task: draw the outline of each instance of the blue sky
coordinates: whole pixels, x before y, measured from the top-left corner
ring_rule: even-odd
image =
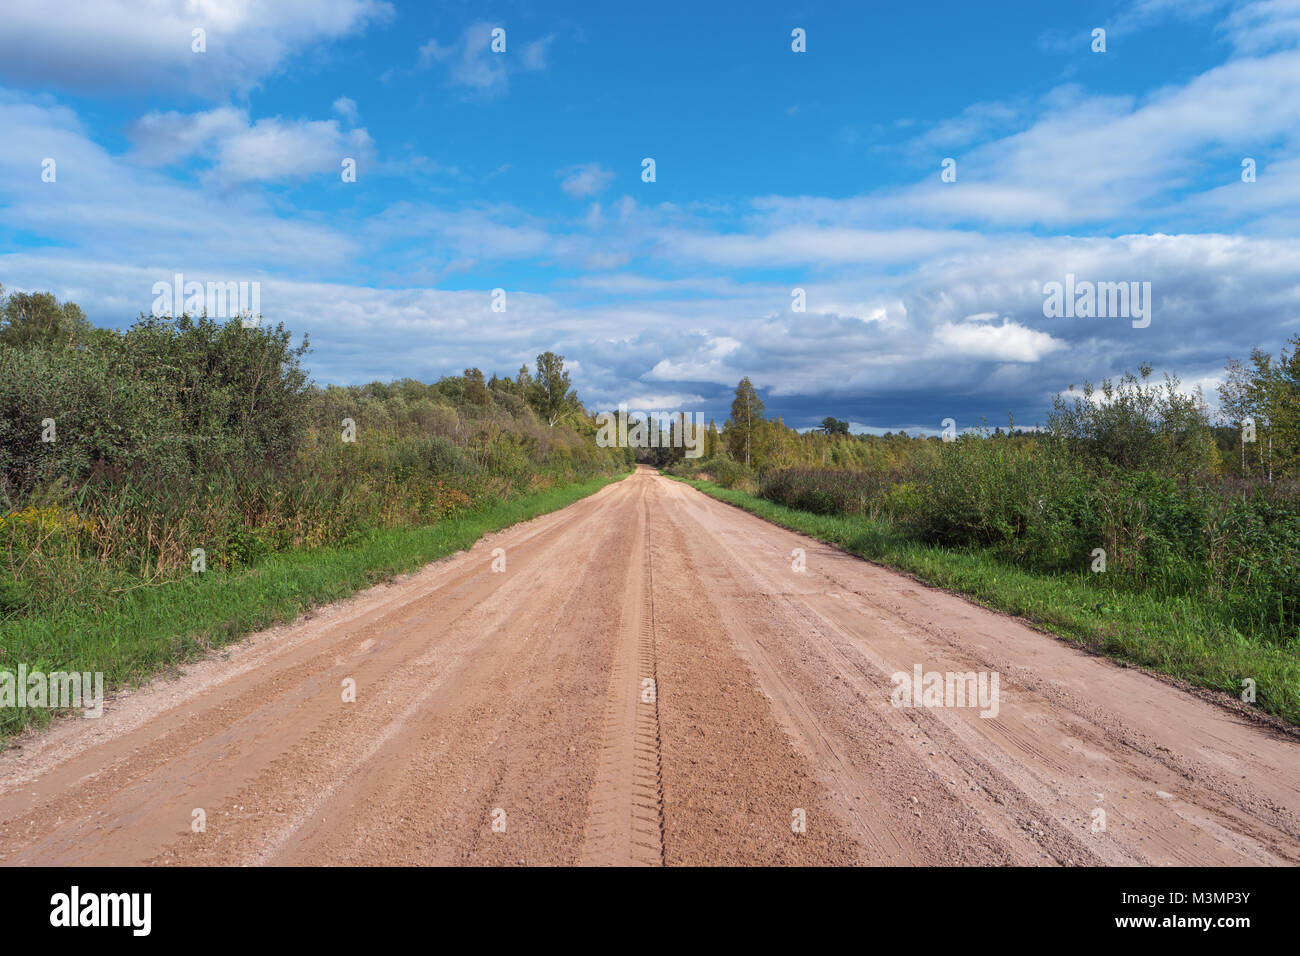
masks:
[[[772,411],[803,427],[832,414],[867,429],[939,429],[941,420],[1041,422],[1055,391],[1150,362],[1211,393],[1226,356],[1279,347],[1300,329],[1300,0],[875,4],[871,3],[386,3],[376,0],[8,2],[0,45],[0,281],[9,289],[47,289],[79,302],[95,322],[123,327],[151,306],[155,281],[260,281],[264,316],[312,337],[311,373],[322,384],[514,369],[546,348],[565,354],[588,406],[700,411],[723,419],[736,380],[749,374]],[[1070,273],[1093,281],[1152,282],[1152,322],[1044,317],[1042,287]],[[357,182],[341,181],[342,158],[357,160]],[[943,159],[956,160],[957,182],[940,181]],[[506,312],[491,311],[492,289],[507,290]],[[655,158],[656,182],[641,181],[642,158]],[[495,27],[506,30],[505,53],[489,49]],[[806,30],[806,53],[790,49],[793,29]],[[805,289],[807,311],[791,311],[793,288]],[[192,52],[193,29],[206,30],[206,52]],[[1257,181],[1242,182],[1243,158],[1255,160]],[[1096,27],[1107,30],[1105,53],[1091,50]],[[41,181],[44,159],[57,161],[55,182]]]

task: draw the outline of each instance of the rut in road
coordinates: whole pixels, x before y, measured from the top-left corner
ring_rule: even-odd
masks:
[[[658,707],[658,680],[655,658],[654,579],[649,537],[644,534],[648,505],[643,505],[637,533],[645,544],[629,567],[629,578],[603,724],[600,764],[592,793],[582,862],[587,865],[662,865],[664,860],[660,738]]]

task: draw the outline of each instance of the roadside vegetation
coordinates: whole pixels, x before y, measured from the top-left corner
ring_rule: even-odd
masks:
[[[570,384],[562,357],[549,352],[511,376],[485,375],[477,368],[427,384],[409,380],[350,387],[315,387],[301,365],[309,346],[280,325],[221,323],[202,317],[142,318],[127,331],[95,328],[76,306],[42,293],[0,295],[0,669],[103,671],[107,685],[139,679],[199,647],[218,643],[471,544],[482,533],[574,501],[630,469],[630,452],[596,447],[595,426]],[[39,713],[0,707],[0,734],[11,733]]]
[[[671,448],[666,468],[725,501],[1032,620],[1108,654],[1249,700],[1265,710],[1300,724],[1300,441],[1300,338],[1277,361],[1257,350],[1249,364],[1231,363],[1221,397],[1227,420],[1212,422],[1202,397],[1185,392],[1176,378],[1154,380],[1149,369],[1059,394],[1043,430],[980,427],[943,438],[849,435],[847,424],[829,417],[816,432],[802,433],[753,414],[753,388],[745,379],[713,456],[690,460]]]

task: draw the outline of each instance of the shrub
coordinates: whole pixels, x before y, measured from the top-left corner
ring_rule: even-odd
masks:
[[[937,461],[918,476],[919,493],[910,498],[907,509],[896,516],[905,527],[924,541],[943,545],[987,547],[1021,564],[1051,570],[1074,565],[1088,550],[1080,519],[1086,510],[1088,484],[1083,475],[1062,457],[1050,456],[1010,437],[969,434],[944,445]]]
[[[1104,380],[1099,388],[1085,381],[1081,393],[1068,398],[1063,394],[1057,395],[1048,421],[1051,434],[1073,454],[1126,469],[1155,471],[1167,474],[1190,475],[1208,470],[1217,458],[1209,417],[1198,387],[1191,395],[1181,392],[1179,378],[1168,374],[1162,384],[1150,381],[1151,365],[1142,365],[1137,376],[1126,372],[1118,381]]]
[[[699,471],[711,475],[714,482],[725,488],[742,488],[753,485],[754,480],[754,474],[752,470],[724,456],[718,456],[705,462],[700,466]]]
[[[763,497],[786,506],[819,514],[836,515],[860,515],[868,512],[870,506],[882,496],[888,484],[886,477],[876,473],[858,470],[827,468],[788,468],[773,471],[766,475],[759,487],[759,494]]]

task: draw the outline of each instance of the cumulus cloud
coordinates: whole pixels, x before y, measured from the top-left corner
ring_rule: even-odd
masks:
[[[1049,353],[1065,348],[1065,343],[1052,337],[1049,333],[1027,328],[1014,322],[1004,321],[1001,325],[944,323],[936,328],[933,341],[937,348],[953,351],[957,356],[998,361],[1035,362]]]
[[[654,380],[707,382],[724,384],[737,382],[744,373],[726,365],[726,358],[740,351],[743,346],[740,341],[730,336],[706,336],[703,343],[687,358],[682,360],[664,359],[655,364],[646,377]]]

